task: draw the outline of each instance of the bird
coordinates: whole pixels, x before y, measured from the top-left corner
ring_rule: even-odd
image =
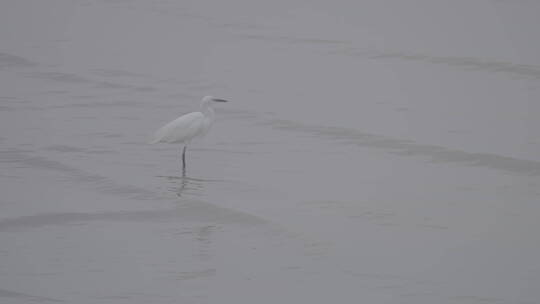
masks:
[[[185,172],[186,164],[186,151],[187,147],[193,139],[202,137],[207,134],[212,125],[215,118],[215,113],[212,107],[212,102],[228,102],[228,100],[212,97],[214,96],[204,96],[200,102],[200,111],[193,112],[183,115],[172,121],[166,124],[156,131],[150,144],[163,143],[183,144],[184,146],[182,152],[182,164],[183,172]]]

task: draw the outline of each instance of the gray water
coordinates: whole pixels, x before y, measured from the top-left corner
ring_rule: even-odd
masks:
[[[289,0],[268,1],[80,0],[2,0],[0,8],[0,303],[397,303],[401,304],[540,303],[540,76],[540,2],[492,0],[325,1]],[[152,133],[164,123],[197,108],[200,97],[212,94],[232,101],[217,107],[217,121],[205,139],[189,147],[187,173],[182,176],[179,145],[146,145]]]

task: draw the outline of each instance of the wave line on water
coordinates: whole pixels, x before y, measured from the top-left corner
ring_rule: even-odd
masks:
[[[274,128],[297,132],[308,133],[331,140],[339,141],[344,144],[350,144],[383,150],[390,153],[402,156],[418,156],[430,159],[429,161],[437,163],[456,163],[465,166],[486,168],[526,176],[536,177],[540,176],[540,162],[531,160],[520,159],[491,153],[478,153],[470,152],[434,145],[417,143],[411,140],[399,139],[373,134],[363,132],[350,128],[310,125],[292,121],[279,119],[266,122]]]

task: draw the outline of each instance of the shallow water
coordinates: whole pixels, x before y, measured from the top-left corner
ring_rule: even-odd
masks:
[[[379,303],[540,303],[540,244],[538,240],[540,204],[540,44],[536,38],[540,5],[533,1],[333,1],[134,1],[6,0],[0,4],[0,303],[313,303],[346,302]],[[197,107],[198,100],[207,93],[233,101],[216,107],[217,121],[206,139],[189,147],[187,172],[181,173],[180,146],[145,144],[159,125]]]

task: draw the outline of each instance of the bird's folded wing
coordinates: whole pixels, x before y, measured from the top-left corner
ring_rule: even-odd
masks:
[[[169,123],[160,128],[155,134],[151,142],[150,143],[166,142],[167,143],[180,143],[185,142],[190,140],[198,134],[199,130],[203,127],[204,123],[204,115],[200,112],[194,112],[184,115]]]

